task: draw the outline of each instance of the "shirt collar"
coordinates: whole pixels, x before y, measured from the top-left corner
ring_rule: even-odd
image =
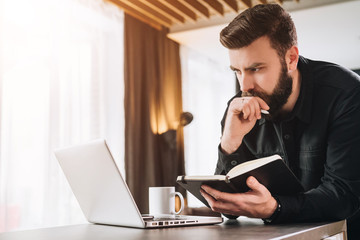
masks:
[[[301,87],[298,99],[295,105],[293,112],[294,115],[302,121],[306,123],[310,123],[311,119],[313,94],[313,78],[310,67],[309,66],[309,60],[299,55],[298,69],[300,72],[301,83]]]
[[[305,58],[299,55],[298,69],[300,73],[301,83],[300,93],[294,108],[291,114],[289,119],[295,117],[308,124],[311,120],[311,115],[313,91],[313,82],[312,75],[311,71],[309,67],[309,61]],[[263,124],[267,121],[263,118],[258,121],[259,126]]]

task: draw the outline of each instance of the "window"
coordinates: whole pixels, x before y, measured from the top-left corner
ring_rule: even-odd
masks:
[[[0,231],[16,230],[86,222],[85,219],[53,154],[53,149],[99,138],[106,138],[123,173],[124,120],[123,107],[123,14],[117,7],[100,0],[65,0],[61,1],[49,0],[0,0],[0,156]]]
[[[227,105],[228,100],[235,94],[235,82],[233,73],[229,68],[229,66],[215,61],[204,56],[189,48],[182,46],[181,49],[182,75],[183,81],[183,110],[192,113],[194,117],[193,122],[184,128],[185,160],[186,175],[210,175],[214,174],[218,156],[217,149],[221,135],[221,127],[220,123]],[[188,203],[189,207],[199,207],[204,205],[199,201],[190,194],[188,194]]]

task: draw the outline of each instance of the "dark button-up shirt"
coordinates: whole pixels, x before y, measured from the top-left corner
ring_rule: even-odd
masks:
[[[286,119],[276,122],[263,119],[258,120],[253,129],[245,136],[241,145],[235,152],[229,155],[223,154],[219,147],[219,157],[216,169],[216,174],[226,174],[232,167],[243,162],[275,154],[279,154],[302,183],[306,191],[297,195],[289,196],[277,196],[282,206],[282,211],[274,222],[286,222],[325,221],[343,219],[348,219],[349,232],[359,229],[360,225],[357,221],[360,201],[360,79],[358,75],[335,64],[310,60],[300,57],[298,65],[301,78],[301,85],[300,94],[292,112]],[[224,127],[226,112],[222,121],[222,127]],[[239,97],[242,93],[238,93],[235,97]]]

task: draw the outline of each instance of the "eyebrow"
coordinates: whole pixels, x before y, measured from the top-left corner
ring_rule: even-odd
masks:
[[[245,68],[245,71],[255,68],[259,67],[260,66],[265,65],[265,63],[259,62],[258,63],[254,63],[249,66]],[[230,69],[233,71],[240,70],[236,68],[231,65],[230,64]]]
[[[230,69],[233,71],[239,70],[238,69],[230,65]]]

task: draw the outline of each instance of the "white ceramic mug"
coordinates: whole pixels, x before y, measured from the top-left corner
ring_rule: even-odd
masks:
[[[171,215],[178,214],[183,210],[184,206],[184,199],[181,193],[177,192],[175,192],[175,187],[150,187],[149,190],[149,214],[154,215],[169,214]],[[180,199],[181,205],[180,210],[176,212],[175,209],[175,198],[176,194]]]

